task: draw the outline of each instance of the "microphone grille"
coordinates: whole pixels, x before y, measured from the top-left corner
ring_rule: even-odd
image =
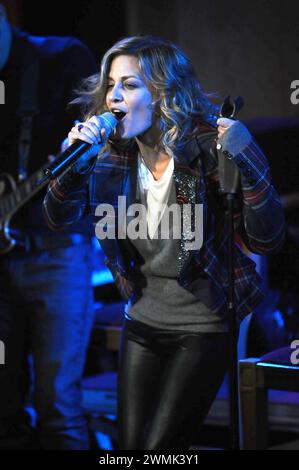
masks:
[[[118,121],[116,117],[111,113],[109,112],[105,112],[100,116],[102,123],[102,127],[104,127],[108,134],[109,133],[110,134],[115,128],[118,123]]]

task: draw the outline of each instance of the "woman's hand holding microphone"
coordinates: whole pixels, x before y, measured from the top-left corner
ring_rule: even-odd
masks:
[[[91,168],[90,162],[92,158],[96,157],[99,152],[100,148],[104,148],[110,135],[114,130],[119,122],[115,115],[109,112],[106,112],[98,116],[94,116],[82,123],[77,122],[71,130],[62,145],[62,153],[44,170],[45,178],[39,182],[44,182],[47,178],[54,179],[65,173],[71,168],[73,168],[80,173],[84,173]]]
[[[107,141],[106,134],[106,129],[102,125],[102,121],[100,116],[93,116],[85,122],[78,122],[73,126],[71,130],[68,134],[68,144],[71,145],[75,142],[79,140],[91,144],[91,147],[79,158],[75,164],[75,168],[79,171],[84,169],[88,167],[90,160],[97,155],[100,149],[100,144],[103,145]]]

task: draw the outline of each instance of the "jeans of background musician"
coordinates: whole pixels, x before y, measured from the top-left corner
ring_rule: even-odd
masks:
[[[25,426],[21,419],[24,402],[25,352],[31,351],[32,356],[34,384],[34,404],[38,419],[38,433],[41,447],[45,449],[88,449],[88,437],[86,423],[80,406],[81,400],[80,382],[84,367],[86,351],[93,320],[93,295],[91,282],[92,262],[92,247],[87,244],[23,255],[15,254],[3,257],[0,261],[0,339],[5,343],[5,365],[0,365],[0,448],[26,446]]]
[[[178,331],[160,330],[147,326],[134,320],[126,320],[123,331],[119,369],[118,400],[118,408],[120,439],[120,449],[175,450],[187,450],[205,418],[224,378],[228,363],[229,337],[228,333],[186,333]]]

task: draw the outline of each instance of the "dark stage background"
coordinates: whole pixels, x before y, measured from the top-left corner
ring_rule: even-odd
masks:
[[[50,2],[46,1],[42,2],[34,0],[23,0],[22,4],[23,18],[23,28],[33,34],[42,35],[72,35],[82,40],[93,52],[99,60],[105,51],[116,41],[125,34],[126,27],[125,20],[126,2],[121,0],[78,0],[74,2],[54,0]]]
[[[243,94],[247,105],[242,112],[243,119],[262,117],[299,117],[299,106],[291,103],[291,82],[299,78],[299,29],[298,24],[299,2],[295,0],[284,2],[277,0],[255,0],[248,2],[241,0],[212,0],[208,2],[200,0],[79,0],[73,3],[61,0],[44,1],[30,0],[11,0],[11,4],[16,5],[23,28],[34,34],[42,34],[75,35],[89,46],[99,60],[106,49],[122,36],[134,34],[157,34],[168,38],[178,43],[186,52],[194,63],[203,86],[207,91],[219,93],[220,99],[227,94],[235,95]]]

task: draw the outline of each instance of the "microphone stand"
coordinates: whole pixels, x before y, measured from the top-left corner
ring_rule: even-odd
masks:
[[[228,235],[228,314],[230,339],[229,362],[229,401],[230,417],[229,448],[233,450],[240,450],[239,429],[239,398],[238,375],[238,353],[237,349],[238,339],[238,328],[236,316],[234,289],[234,223],[233,219],[234,211],[234,200],[239,188],[240,180],[240,176],[238,168],[230,159],[230,155],[224,155],[219,146],[217,146],[219,166],[220,188],[222,194],[226,196],[227,209],[226,212],[226,222]],[[240,95],[231,105],[230,100],[230,96],[227,96],[224,101],[220,109],[220,117],[224,117],[233,119],[239,109],[243,106],[244,102]]]

